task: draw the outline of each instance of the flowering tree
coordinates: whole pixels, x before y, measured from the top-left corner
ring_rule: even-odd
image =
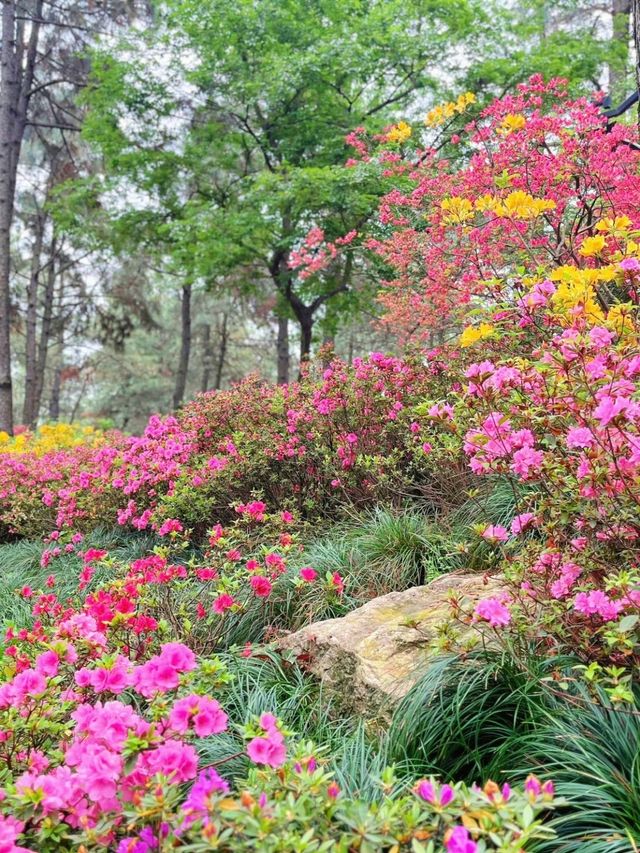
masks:
[[[637,131],[624,125],[608,126],[598,107],[585,99],[571,100],[563,80],[546,83],[538,75],[512,93],[490,104],[462,128],[461,123],[475,100],[471,94],[432,110],[425,119],[428,139],[403,122],[373,140],[363,130],[350,135],[357,157],[348,164],[352,168],[376,160],[393,187],[381,200],[378,229],[362,241],[388,264],[392,274],[381,292],[386,322],[403,337],[425,340],[433,329],[458,323],[472,307],[522,295],[541,268],[562,280],[561,297],[569,306],[584,283],[597,285],[593,303],[602,307],[625,295],[611,286],[616,274],[607,264],[596,264],[606,246],[605,233],[611,221],[614,241],[621,235],[615,229],[640,224]],[[462,344],[491,333],[488,325],[468,333]],[[319,250],[329,256],[335,247]]]

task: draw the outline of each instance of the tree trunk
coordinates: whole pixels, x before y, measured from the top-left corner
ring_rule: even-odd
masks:
[[[60,419],[62,380],[65,363],[65,325],[64,302],[65,280],[61,275],[58,285],[56,297],[57,307],[57,312],[54,323],[56,339],[56,364],[50,392],[49,405],[49,421],[56,422]]]
[[[620,45],[624,64],[613,63],[609,65],[609,94],[613,96],[614,100],[624,98],[628,93],[623,91],[625,81],[626,61],[628,56],[631,10],[631,0],[611,0],[612,28],[612,36],[614,43]]]
[[[203,355],[202,366],[203,366],[201,382],[201,390],[203,393],[209,390],[210,384],[210,378],[213,358],[213,354],[211,346],[211,324],[205,323],[203,327]]]
[[[299,378],[302,374],[303,367],[310,359],[311,349],[314,319],[311,310],[302,310],[297,312],[297,316],[300,328],[300,357]]]
[[[23,424],[32,428],[36,426],[37,414],[35,410],[36,403],[37,383],[37,317],[39,282],[44,231],[46,219],[44,215],[39,212],[35,222],[35,236],[32,253],[29,284],[27,290],[26,332],[25,341],[25,385],[22,420]]]
[[[42,399],[45,381],[45,373],[52,332],[53,310],[56,275],[57,242],[55,236],[51,240],[49,251],[49,259],[43,297],[43,310],[38,347],[36,374],[36,387],[34,403],[34,412],[35,420],[38,420]]]
[[[15,116],[14,112],[16,100],[15,94],[16,78],[15,3],[4,1],[2,11],[2,34],[0,67],[0,429],[11,433],[13,428],[10,323],[10,241],[15,189],[15,181],[13,169],[13,145]]]
[[[352,329],[349,336],[347,362],[350,366],[352,365],[354,356],[354,333]]]
[[[58,358],[51,387],[49,403],[49,420],[56,423],[60,417],[60,404],[62,380],[62,373],[64,365],[64,328],[61,321],[58,339]]]
[[[16,0],[2,0],[2,28],[0,52],[0,429],[13,432],[13,394],[11,370],[11,352],[10,243],[18,164],[27,120],[27,115],[33,82],[43,5],[43,0],[36,0],[30,20],[27,41],[24,17],[18,21]]]
[[[59,419],[60,413],[60,401],[62,377],[62,356],[55,370],[51,390],[49,402],[49,420],[56,423]]]
[[[287,316],[278,316],[277,349],[277,384],[282,385],[289,383],[289,364],[290,360],[289,351],[289,321]]]
[[[640,92],[640,0],[633,0],[633,22],[632,20],[634,38],[636,66],[635,71],[636,87],[638,92]],[[638,125],[640,128],[640,98],[638,104]]]
[[[222,321],[220,331],[220,341],[218,353],[218,357],[216,367],[216,374],[214,387],[216,390],[220,390],[222,383],[222,377],[225,364],[228,345],[228,315],[225,311],[222,316]]]
[[[177,410],[183,403],[186,388],[191,346],[191,285],[186,285],[182,288],[181,297],[181,341],[179,361],[176,376],[173,398],[173,409]]]

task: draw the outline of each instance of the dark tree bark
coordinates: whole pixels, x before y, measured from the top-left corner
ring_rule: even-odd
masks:
[[[219,332],[219,339],[218,356],[216,364],[216,372],[214,388],[220,390],[222,383],[223,370],[225,365],[228,346],[228,315],[225,311],[222,316]]]
[[[53,310],[56,275],[57,251],[57,240],[53,235],[49,247],[49,260],[43,295],[41,327],[38,348],[36,372],[36,387],[34,403],[35,421],[38,419],[41,405],[45,381],[45,374],[49,350],[51,342],[53,323]]]
[[[191,346],[191,297],[192,293],[190,285],[186,285],[182,288],[181,295],[181,339],[180,352],[173,397],[173,409],[176,410],[183,404],[185,394],[189,365]]]
[[[210,380],[213,358],[213,354],[211,344],[211,326],[208,322],[203,325],[203,331],[202,335],[203,341],[203,354],[201,386],[201,390],[203,393],[209,390],[210,384]]]
[[[43,4],[42,0],[36,0],[33,4],[28,37],[23,13],[18,14],[18,7],[14,0],[2,0],[2,29],[0,51],[0,429],[13,432],[13,394],[11,370],[11,297],[10,293],[11,247],[11,228],[14,210],[17,170],[26,125],[29,102],[31,97]]]
[[[309,304],[304,303],[294,288],[295,278],[289,265],[290,252],[286,249],[280,248],[272,254],[269,263],[269,271],[273,282],[280,295],[289,305],[298,323],[300,332],[300,358],[299,375],[301,374],[303,366],[310,358],[313,339],[313,329],[317,313],[322,306],[334,297],[348,290],[352,271],[352,256],[347,257],[339,274],[331,284],[327,283],[326,289]],[[285,218],[283,225],[285,232],[287,223]],[[280,366],[280,357],[277,364]]]
[[[56,357],[55,366],[50,390],[48,418],[53,422],[57,422],[60,417],[62,384],[65,365],[65,316],[64,307],[65,285],[65,277],[61,275],[57,283],[57,292],[52,299],[57,305],[52,320],[52,334],[55,338]]]
[[[60,415],[60,402],[62,378],[62,365],[60,362],[55,368],[49,401],[49,420],[52,422],[58,422]]]
[[[60,417],[60,403],[62,383],[62,374],[64,366],[64,330],[61,322],[58,337],[58,357],[51,387],[49,402],[49,420],[56,423]]]
[[[632,0],[633,6],[633,20],[632,20],[634,39],[636,65],[635,70],[637,90],[640,92],[640,0]],[[638,104],[638,124],[640,128],[640,98]]]
[[[300,354],[299,377],[302,372],[303,365],[310,360],[311,349],[313,337],[314,316],[314,312],[310,306],[299,305],[294,310],[300,329]]]
[[[278,316],[277,347],[277,384],[282,385],[289,383],[290,358],[289,349],[289,321],[287,316]]]
[[[36,425],[37,417],[36,406],[37,384],[37,315],[40,281],[42,252],[46,219],[45,215],[39,211],[35,218],[34,227],[34,235],[29,282],[27,290],[26,326],[25,343],[25,385],[22,418],[22,423],[32,428]]]

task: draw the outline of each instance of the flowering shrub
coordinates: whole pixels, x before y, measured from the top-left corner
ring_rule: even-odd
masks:
[[[310,745],[294,744],[276,717],[267,711],[245,724],[230,723],[222,701],[229,674],[214,653],[215,622],[223,623],[229,612],[246,606],[247,597],[269,598],[272,579],[282,573],[285,557],[265,549],[262,565],[250,558],[242,570],[232,568],[242,559],[232,537],[216,527],[204,565],[190,561],[183,565],[171,562],[187,545],[180,524],[174,520],[162,526],[169,544],[127,566],[117,566],[105,550],[85,550],[80,585],[89,582],[96,563],[112,561],[113,580],[74,601],[60,602],[53,591],[33,593],[33,625],[20,630],[9,629],[5,640],[0,687],[0,755],[3,766],[0,795],[0,836],[8,851],[100,850],[149,851],[192,845],[187,849],[206,850],[214,839],[220,849],[320,849],[331,840],[346,852],[358,841],[362,849],[420,849],[414,845],[433,839],[438,850],[521,850],[528,841],[546,834],[537,816],[555,805],[552,785],[530,778],[521,793],[489,783],[481,790],[420,781],[412,791],[373,807],[343,795]],[[258,768],[233,791],[214,765],[202,766],[197,745],[202,739],[218,737],[232,725],[240,734],[248,760]],[[261,502],[251,501],[236,507],[245,544],[261,538],[269,525],[275,525]],[[203,611],[211,630],[192,632],[187,615]],[[309,566],[294,585],[321,581]],[[381,783],[387,795],[397,787],[389,774]],[[292,536],[280,534],[281,549],[295,547]],[[174,605],[186,588],[191,593],[181,610]],[[335,594],[340,594],[340,578],[331,578]],[[286,526],[291,520],[286,513],[278,522]]]
[[[372,354],[367,360],[356,360],[350,367],[336,359],[318,378],[313,375],[284,388],[274,388],[250,379],[229,391],[202,395],[178,417],[152,417],[142,436],[127,438],[114,432],[106,445],[49,452],[37,458],[27,452],[0,459],[0,503],[5,535],[42,535],[53,529],[91,529],[100,523],[130,525],[138,529],[160,528],[165,518],[176,518],[202,536],[214,521],[224,521],[234,514],[233,505],[253,490],[272,506],[293,510],[301,517],[331,513],[343,502],[363,504],[396,499],[411,480],[414,452],[419,436],[406,429],[409,406],[425,392],[433,375],[419,362]]]
[[[636,129],[621,125],[610,127],[598,107],[584,99],[571,102],[563,81],[534,77],[515,91],[492,103],[455,135],[451,123],[469,107],[465,100],[426,117],[427,128],[447,122],[440,135],[423,141],[416,132],[399,147],[392,139],[380,152],[359,136],[361,159],[379,161],[384,176],[394,187],[381,201],[379,218],[382,228],[364,242],[390,265],[394,277],[386,283],[382,298],[386,322],[404,336],[425,340],[432,330],[456,326],[474,304],[499,304],[518,295],[517,291],[542,280],[538,272],[559,269],[555,303],[570,311],[585,287],[598,287],[600,305],[616,301],[615,268],[593,261],[607,256],[612,244],[621,238],[620,227],[640,225],[640,180]],[[470,326],[461,337],[462,347],[492,335],[492,322]],[[572,271],[576,266],[584,272],[579,276]],[[597,299],[588,306],[598,311]]]
[[[482,525],[477,532],[497,550],[511,587],[510,600],[487,600],[476,607],[475,620],[498,629],[508,626],[532,642],[580,655],[592,678],[601,673],[613,699],[631,699],[625,665],[638,654],[640,643],[638,632],[640,593],[639,551],[640,523],[640,337],[636,290],[640,265],[637,235],[626,218],[596,222],[599,259],[586,269],[570,263],[530,280],[527,292],[492,313],[494,342],[483,341],[483,360],[469,364],[463,389],[444,403],[422,407],[424,413],[448,438],[453,430],[462,442],[472,471],[480,477],[497,475],[528,487],[510,526]],[[596,283],[603,280],[604,269],[610,293],[626,299],[607,303]]]
[[[406,360],[375,354],[348,367],[339,360],[285,388],[270,388],[252,379],[227,392],[203,395],[176,416],[152,418],[140,437],[111,434],[102,440],[29,453],[28,443],[0,456],[0,503],[4,536],[46,534],[42,587],[20,591],[33,602],[33,624],[7,631],[0,688],[0,850],[114,849],[126,853],[174,849],[349,850],[468,853],[494,849],[517,852],[544,835],[543,813],[555,805],[552,785],[530,777],[520,793],[489,783],[481,789],[423,779],[405,790],[387,771],[379,802],[370,805],[342,793],[313,745],[299,744],[268,708],[250,722],[229,720],[223,701],[230,675],[216,654],[233,646],[248,622],[251,639],[267,640],[292,599],[303,612],[308,596],[341,601],[350,578],[298,564],[305,521],[328,518],[344,504],[361,506],[421,492],[431,477],[446,482],[465,457],[471,484],[498,481],[513,488],[513,517],[481,520],[471,530],[505,587],[468,609],[458,598],[453,605],[456,619],[503,643],[526,665],[525,655],[568,653],[578,659],[585,680],[604,688],[612,702],[630,701],[640,648],[640,333],[637,302],[640,282],[640,168],[630,128],[607,130],[596,110],[585,102],[569,102],[560,83],[535,80],[494,104],[467,127],[468,159],[456,165],[433,149],[417,151],[417,134],[404,122],[387,129],[377,140],[386,178],[399,184],[381,205],[383,235],[369,244],[396,270],[389,322],[422,338],[443,319],[460,329],[455,342]],[[160,544],[143,558],[122,564],[100,549],[80,550],[83,531],[100,523],[153,530]],[[234,730],[253,769],[244,781],[225,780],[223,767],[200,759],[202,741]],[[293,257],[312,276],[356,238],[352,233],[329,247],[314,233]],[[64,602],[56,597],[56,558],[76,552],[82,560],[78,597]],[[428,115],[430,128],[466,113],[474,99],[467,96]],[[374,158],[363,131],[351,136],[362,160]],[[110,568],[109,582],[96,586],[96,565]],[[248,643],[240,656],[261,654]],[[449,625],[442,641],[457,639]]]
[[[104,439],[104,433],[90,426],[80,427],[64,423],[42,424],[35,432],[24,429],[16,428],[14,435],[10,436],[5,432],[0,432],[0,453],[7,454],[21,454],[27,452],[33,455],[40,456],[52,451],[84,445],[98,446]]]

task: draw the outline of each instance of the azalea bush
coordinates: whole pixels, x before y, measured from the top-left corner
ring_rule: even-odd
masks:
[[[32,455],[41,456],[49,452],[66,448],[70,448],[86,444],[96,446],[104,440],[104,432],[89,425],[82,427],[64,423],[41,424],[34,432],[25,428],[16,427],[13,436],[9,436],[7,432],[0,432],[0,454],[21,454],[27,452]]]
[[[158,529],[165,518],[177,518],[202,538],[213,521],[224,521],[234,516],[234,504],[245,500],[250,490],[271,506],[295,511],[299,518],[333,515],[343,503],[362,507],[382,501],[398,502],[409,488],[428,488],[429,477],[417,474],[414,462],[420,436],[410,430],[410,407],[433,382],[444,381],[441,367],[425,367],[421,359],[406,360],[374,354],[349,366],[336,359],[318,375],[313,373],[288,387],[275,388],[250,379],[228,391],[201,395],[178,416],[152,417],[142,436],[128,437],[112,432],[108,441],[96,448],[88,446],[56,450],[38,457],[27,452],[0,459],[0,503],[5,536],[42,535],[56,529],[91,530],[98,524],[116,523],[139,529]],[[437,481],[437,470],[428,475]]]
[[[358,136],[352,168],[378,169],[391,188],[381,201],[379,216],[369,232],[353,237],[386,262],[389,273],[381,295],[385,322],[404,338],[426,341],[434,330],[450,331],[466,321],[474,309],[514,302],[554,269],[575,266],[585,271],[581,278],[566,269],[555,299],[570,309],[586,286],[597,286],[598,298],[590,306],[615,303],[630,292],[616,290],[616,272],[606,264],[591,265],[621,235],[618,226],[640,226],[637,128],[620,124],[610,126],[597,105],[585,99],[571,100],[565,81],[535,77],[475,115],[472,96],[433,110],[425,119],[426,129],[411,128],[398,135],[398,125],[379,137]],[[461,338],[462,346],[492,335],[490,318],[481,317]],[[322,242],[315,253],[326,253]],[[323,264],[332,262],[330,252]]]
[[[638,313],[640,162],[633,129],[619,127],[609,130],[593,105],[569,101],[559,81],[546,85],[537,79],[489,107],[468,127],[470,156],[461,169],[439,161],[437,182],[430,155],[407,176],[404,158],[397,156],[401,178],[415,183],[414,193],[388,196],[382,214],[395,233],[377,246],[404,275],[392,286],[409,279],[414,292],[422,292],[425,330],[447,300],[456,300],[455,322],[465,325],[459,304],[466,305],[466,325],[452,345],[453,393],[429,400],[419,408],[425,433],[430,422],[438,437],[430,443],[456,456],[461,443],[470,468],[479,479],[499,477],[513,485],[514,514],[505,524],[477,524],[474,534],[494,549],[494,567],[505,574],[509,591],[484,601],[462,619],[526,645],[535,642],[547,653],[569,652],[579,657],[588,680],[603,683],[614,701],[631,700],[629,664],[638,654],[640,453],[640,330]],[[415,213],[427,206],[430,228],[415,230]],[[430,271],[426,278],[419,277],[420,264]]]
[[[530,777],[521,793],[489,783],[482,789],[437,784],[434,780],[419,780],[412,790],[399,790],[390,772],[380,782],[386,798],[376,807],[344,796],[312,744],[299,744],[268,709],[249,722],[230,721],[221,701],[231,675],[210,644],[206,657],[175,637],[195,638],[171,607],[161,610],[190,572],[194,589],[200,580],[214,586],[210,599],[199,589],[198,606],[206,601],[216,619],[224,619],[215,572],[206,575],[202,567],[170,562],[160,551],[135,561],[105,584],[65,602],[58,601],[54,591],[34,593],[32,626],[7,631],[3,652],[3,679],[0,685],[1,825],[6,850],[115,849],[122,850],[209,849],[213,840],[222,849],[304,849],[324,849],[329,842],[346,851],[358,842],[362,849],[422,849],[465,851],[492,849],[519,850],[530,840],[548,835],[537,817],[555,806],[553,785]],[[201,760],[199,745],[224,734],[233,725],[248,760],[259,768],[233,789],[221,771],[228,758],[215,765]],[[90,584],[93,565],[111,559],[105,550],[90,549],[82,553],[84,565],[80,587]],[[254,583],[256,567],[249,565],[247,589],[260,598],[267,597],[266,586]],[[251,504],[239,508],[257,522],[264,508]],[[174,555],[181,548],[175,523],[164,535],[173,536]],[[315,580],[311,567],[300,573],[306,583]],[[238,592],[228,609],[243,606]]]
[[[535,77],[468,120],[475,99],[469,95],[430,111],[423,133],[402,122],[374,139],[361,132],[349,138],[357,154],[349,168],[378,169],[393,188],[382,199],[378,220],[369,235],[349,235],[350,246],[358,239],[386,262],[391,272],[382,296],[386,322],[406,338],[429,340],[435,331],[449,334],[449,344],[427,357],[446,360],[451,392],[439,398],[434,394],[417,410],[427,452],[444,451],[454,465],[461,447],[478,479],[499,478],[513,486],[514,513],[504,524],[477,523],[474,534],[493,550],[493,568],[505,574],[505,593],[480,602],[472,613],[453,608],[455,617],[501,637],[515,650],[537,644],[544,654],[576,654],[589,682],[604,684],[613,701],[632,700],[629,664],[637,659],[640,593],[639,505],[640,501],[640,342],[638,308],[640,277],[640,149],[636,127],[609,124],[595,104],[569,98],[565,82]],[[342,249],[319,242],[295,260],[311,274],[327,266]],[[429,422],[437,438],[429,439]]]

